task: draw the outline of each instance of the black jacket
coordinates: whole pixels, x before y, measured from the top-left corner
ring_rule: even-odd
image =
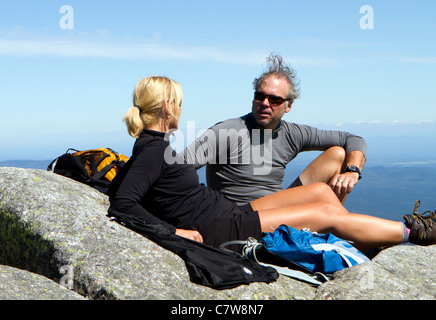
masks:
[[[148,130],[144,130],[136,141],[133,150],[131,158],[116,176],[111,185],[108,192],[111,204],[110,209],[131,215],[142,220],[147,224],[159,224],[164,226],[174,233],[176,228],[200,231],[200,233],[208,227],[210,222],[220,215],[222,210],[229,201],[217,192],[200,183],[196,171],[189,165],[185,164],[183,159],[179,157],[166,140],[165,133]],[[173,161],[177,159],[176,163],[168,164]]]

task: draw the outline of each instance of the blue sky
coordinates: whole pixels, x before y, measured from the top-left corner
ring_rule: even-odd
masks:
[[[131,105],[131,95],[137,81],[152,74],[169,76],[182,84],[185,96],[180,125],[188,141],[187,121],[193,121],[198,131],[221,120],[240,116],[250,111],[253,91],[251,82],[262,72],[265,59],[272,51],[281,54],[297,71],[302,93],[285,120],[324,128],[345,130],[362,135],[367,139],[372,160],[383,156],[397,158],[406,153],[406,161],[436,160],[436,75],[436,2],[431,0],[404,1],[378,0],[343,0],[199,1],[67,1],[16,1],[0,2],[0,160],[25,159],[52,159],[70,148],[89,149],[106,146],[130,156],[133,139],[128,136],[121,118]],[[373,28],[362,28],[361,20],[366,22],[374,21]],[[63,5],[69,5],[74,11],[59,11]],[[368,4],[374,13],[359,10]],[[61,28],[62,21],[73,29]]]

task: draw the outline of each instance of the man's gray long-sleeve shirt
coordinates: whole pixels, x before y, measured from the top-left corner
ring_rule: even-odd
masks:
[[[333,146],[342,146],[347,152],[360,151],[365,155],[367,145],[363,138],[346,132],[321,130],[310,126],[291,123],[282,120],[277,129],[273,131],[264,129],[257,124],[252,114],[250,113],[245,116],[220,122],[210,128],[193,143],[182,152],[185,161],[196,169],[198,169],[207,164],[206,177],[208,186],[223,193],[227,198],[241,205],[274,192],[284,190],[282,186],[286,165],[302,151],[323,151]]]

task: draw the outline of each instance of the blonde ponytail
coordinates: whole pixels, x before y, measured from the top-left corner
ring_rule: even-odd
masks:
[[[136,107],[131,107],[133,108],[128,109],[124,116],[123,121],[126,122],[127,127],[129,135],[133,137],[134,138],[138,138],[140,134],[143,130],[144,128],[144,124],[140,114],[140,110]]]
[[[171,101],[175,110],[170,110],[170,115],[178,119],[180,115],[179,105],[180,106],[183,98],[181,86],[180,84],[166,77],[153,76],[145,78],[139,81],[136,86],[133,93],[133,103],[134,107],[130,108],[126,113],[123,120],[126,122],[128,132],[133,138],[138,138],[141,132],[155,123],[164,112],[164,105],[167,100]]]

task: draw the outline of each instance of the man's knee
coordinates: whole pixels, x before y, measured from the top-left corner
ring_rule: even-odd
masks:
[[[334,161],[337,161],[338,163],[342,163],[345,161],[346,157],[346,152],[344,148],[337,146],[333,146],[335,147],[331,147],[324,152],[327,157]]]
[[[329,183],[331,178],[335,175],[340,173],[343,168],[344,163],[346,158],[346,153],[344,148],[335,146],[330,148],[326,150],[307,167],[299,177],[301,184],[305,185],[317,182]],[[296,186],[297,181],[296,181],[291,185]]]

